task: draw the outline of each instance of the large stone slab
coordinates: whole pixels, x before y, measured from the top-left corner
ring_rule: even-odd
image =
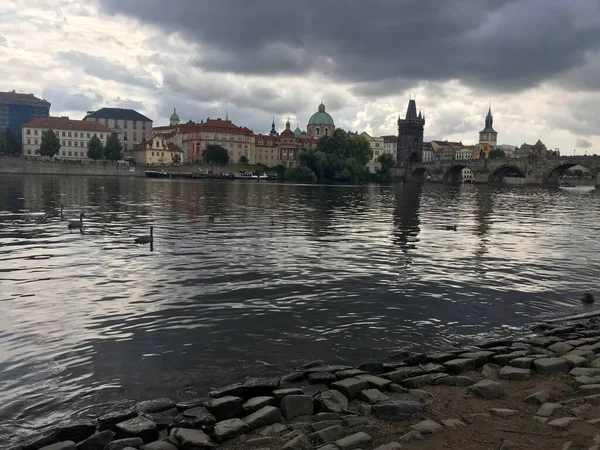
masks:
[[[445,377],[439,378],[435,380],[434,385],[463,387],[470,386],[475,384],[475,380],[469,377],[463,376],[449,376]]]
[[[109,430],[104,430],[91,436],[77,444],[77,450],[103,450],[115,437],[115,433]]]
[[[313,414],[314,404],[314,399],[312,396],[304,395],[290,395],[292,396],[287,396],[282,399],[280,407],[282,415],[288,420],[298,417]]]
[[[282,448],[282,450],[311,450],[312,446],[307,436],[303,434],[300,434],[285,444]]]
[[[235,418],[233,419],[228,419],[217,423],[215,426],[213,431],[215,439],[219,442],[223,442],[226,440],[232,439],[241,435],[251,430],[247,423],[239,419]]]
[[[431,373],[428,374],[410,378],[400,381],[401,386],[411,389],[418,389],[424,386],[434,385],[437,380],[445,378],[449,376],[448,374],[444,373]]]
[[[182,401],[177,403],[176,405],[176,409],[180,412],[186,411],[186,410],[202,406],[204,406],[208,399],[207,397],[203,397],[201,398],[195,398]]]
[[[398,368],[397,370],[383,374],[381,376],[390,380],[394,383],[398,383],[404,379],[422,375],[424,374],[423,370],[417,367],[406,367],[404,368]]]
[[[554,428],[560,429],[564,429],[566,428],[573,422],[581,420],[580,418],[572,417],[564,417],[562,418],[556,419],[549,422],[547,422],[547,425]]]
[[[502,354],[496,355],[492,358],[492,361],[497,364],[503,366],[509,363],[511,360],[522,357],[526,357],[529,353],[528,351],[524,350],[520,350],[518,351],[514,351],[510,353],[506,354]]]
[[[270,378],[253,378],[247,379],[243,385],[243,389],[245,397],[249,398],[261,396],[271,396],[273,391],[278,389],[280,384],[280,377],[272,377]]]
[[[400,421],[409,419],[413,414],[424,411],[424,406],[422,403],[413,401],[390,401],[376,404],[373,406],[376,416],[380,419],[390,421]]]
[[[407,366],[416,366],[427,363],[428,359],[426,354],[421,353],[417,353],[411,355],[401,361]]]
[[[441,352],[440,353],[436,353],[428,354],[427,357],[429,361],[436,363],[442,364],[453,359],[456,359],[455,354],[451,353]]]
[[[321,407],[321,410],[325,412],[338,413],[346,412],[348,409],[348,398],[338,391],[334,390],[330,390],[322,393],[315,398],[319,403]]]
[[[335,374],[328,372],[314,372],[309,374],[308,379],[309,384],[324,384],[328,385],[337,380],[337,378]]]
[[[355,379],[363,380],[367,382],[370,388],[374,388],[382,391],[386,389],[392,382],[391,380],[377,376],[369,374],[356,375]]]
[[[128,447],[132,447],[138,449],[144,444],[143,440],[140,438],[125,438],[123,439],[115,440],[109,443],[105,446],[104,450],[122,450]]]
[[[535,371],[543,375],[553,375],[558,374],[565,373],[569,371],[569,367],[567,361],[562,358],[543,358],[534,360]]]
[[[226,396],[212,399],[205,404],[207,408],[215,417],[217,421],[221,421],[242,416],[244,412],[242,398],[230,396]]]
[[[163,441],[157,441],[144,445],[140,447],[140,450],[178,450],[176,446],[169,442]],[[132,448],[130,447],[122,450],[129,450]]]
[[[490,380],[483,380],[467,388],[472,392],[481,397],[488,400],[495,399],[501,397],[505,395],[504,389],[502,384],[498,382]]]
[[[138,411],[142,413],[155,413],[168,410],[173,408],[177,405],[174,401],[168,398],[158,398],[160,399],[155,399],[138,402],[135,408]]]
[[[286,388],[284,389],[279,389],[274,391],[273,394],[275,398],[276,399],[280,401],[282,399],[287,396],[292,395],[305,395],[303,390],[299,388]]]
[[[478,367],[482,366],[491,360],[491,358],[495,356],[495,352],[489,351],[479,351],[475,352],[470,352],[464,353],[459,355],[458,358],[463,359],[470,359],[474,360],[474,364]]]
[[[250,399],[243,404],[243,409],[245,415],[250,414],[260,409],[265,406],[275,406],[275,398],[267,396],[263,396],[259,397],[255,397]]]
[[[589,376],[591,377],[596,376],[600,376],[600,368],[592,368],[576,367],[569,372],[569,374],[576,377],[581,376]],[[556,358],[559,359],[561,358]]]
[[[562,358],[566,360],[569,365],[569,368],[580,367],[585,367],[589,366],[588,359],[582,356],[573,354],[567,354],[562,356]]]
[[[509,363],[510,366],[525,369],[533,369],[534,365],[533,364],[535,360],[535,358],[527,357],[521,357],[510,360]]]
[[[367,381],[355,378],[349,378],[341,380],[332,383],[332,388],[340,392],[346,396],[349,400],[353,400],[357,398],[359,393],[364,390],[369,388],[369,385]]]
[[[191,450],[194,449],[207,449],[216,447],[216,445],[207,434],[202,431],[198,430],[179,428],[173,428],[170,433],[169,438],[172,443],[181,449]]]
[[[359,432],[354,434],[338,440],[334,443],[340,450],[352,450],[370,447],[372,443],[372,437],[364,432]]]
[[[329,390],[328,386],[324,384],[321,384],[317,385],[313,385],[305,386],[301,388],[303,392],[304,395],[312,395],[313,397],[318,395]]]
[[[342,379],[347,378],[356,377],[356,375],[362,375],[367,374],[367,372],[363,370],[357,369],[349,369],[347,370],[339,371],[335,373],[336,378],[341,380]]]
[[[391,442],[379,446],[374,449],[375,450],[399,450],[403,448],[403,446],[399,443],[395,442]]]
[[[114,411],[106,414],[102,416],[97,419],[99,428],[100,430],[109,429],[113,428],[116,424],[137,416],[137,412],[131,408],[130,410],[126,410]]]
[[[469,370],[473,370],[478,367],[476,359],[466,358],[459,358],[448,361],[443,364],[451,374],[459,374]]]
[[[243,397],[243,384],[239,383],[232,384],[228,385],[215,389],[209,392],[209,396],[213,398],[228,397],[232,396],[235,397]]]
[[[338,420],[340,418],[339,414],[330,412],[321,412],[319,413],[314,415],[313,418],[313,422],[329,421]]]
[[[339,371],[348,370],[353,368],[351,366],[341,365],[328,365],[324,366],[320,365],[322,366],[317,366],[306,369],[303,372],[304,377],[307,378],[310,373],[317,372],[328,372],[335,373]]]
[[[205,407],[201,406],[186,410],[174,418],[173,422],[179,427],[184,428],[193,428],[212,427],[216,422],[216,417]]]
[[[362,370],[369,373],[374,375],[378,375],[385,372],[384,363],[382,362],[366,362],[368,363],[363,363],[359,365],[357,369]]]
[[[115,430],[121,438],[135,437],[139,437],[146,443],[158,440],[159,434],[156,424],[152,421],[144,417],[140,416],[120,423],[115,426]]]
[[[588,395],[600,394],[600,384],[587,384],[589,385],[585,385],[579,386],[578,390],[583,393],[583,394]]]
[[[560,404],[556,403],[545,403],[540,406],[540,407],[536,413],[537,416],[544,417],[551,417],[554,413],[556,411],[563,408],[564,407]]]
[[[530,404],[541,405],[547,402],[550,398],[550,391],[548,390],[543,390],[536,392],[526,397],[523,401]]]
[[[377,389],[368,389],[360,392],[358,398],[370,404],[376,404],[376,403],[389,400],[389,397]]]
[[[68,422],[59,425],[59,441],[72,441],[77,443],[93,435],[96,431],[96,423],[91,420],[84,420],[80,421]]]
[[[564,342],[558,342],[548,346],[548,349],[560,355],[565,354],[571,351],[574,347]]]
[[[499,379],[518,381],[528,381],[531,377],[531,369],[524,369],[508,366],[504,366],[499,372]]]
[[[253,430],[261,427],[281,422],[281,415],[279,409],[275,407],[271,406],[266,406],[259,410],[245,417],[244,420],[248,425]]]
[[[281,378],[281,382],[284,383],[292,383],[301,382],[305,379],[302,372],[292,372],[285,375]]]
[[[320,445],[334,442],[344,437],[346,432],[341,425],[334,425],[320,430],[313,433],[309,436],[310,441],[316,445]]]
[[[59,442],[59,437],[60,433],[58,429],[55,429],[33,437],[28,439],[25,443],[22,444],[22,450],[38,450],[43,447]]]

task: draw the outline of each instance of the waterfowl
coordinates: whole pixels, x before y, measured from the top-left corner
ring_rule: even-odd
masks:
[[[70,221],[68,224],[68,229],[70,230],[79,229],[83,229],[83,219],[85,216],[83,212],[80,215],[79,221]]]
[[[210,215],[208,219],[209,221],[213,221],[215,220],[214,215]]]
[[[150,226],[150,235],[146,235],[137,237],[134,242],[136,243],[134,244],[146,244],[153,243],[153,226]]]
[[[445,226],[445,230],[448,230],[457,231],[457,226],[455,225],[447,225],[449,226]]]
[[[60,216],[60,220],[63,221],[64,221],[64,207],[61,203]]]
[[[591,293],[587,292],[586,292],[582,294],[581,298],[581,302],[584,304],[593,304],[595,301],[594,297]]]

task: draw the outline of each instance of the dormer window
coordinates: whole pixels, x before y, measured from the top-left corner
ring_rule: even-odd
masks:
[[[44,121],[44,126],[49,126],[49,122],[48,121]]]
[[[72,127],[72,123],[68,123],[68,125],[67,125],[70,130]]]

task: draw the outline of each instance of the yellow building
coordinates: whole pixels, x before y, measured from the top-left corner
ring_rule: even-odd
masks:
[[[480,143],[475,146],[474,159],[488,159],[489,155],[489,154],[493,148],[491,144],[487,143]]]
[[[183,159],[183,150],[179,147],[166,141],[164,136],[160,135],[155,135],[151,141],[144,140],[139,144],[135,145],[131,153],[131,157],[136,165],[164,165],[181,164]]]

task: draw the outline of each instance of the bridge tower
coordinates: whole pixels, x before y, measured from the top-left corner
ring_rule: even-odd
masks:
[[[491,111],[491,104],[490,106],[485,121],[485,128],[479,132],[479,143],[484,144],[484,143],[493,146],[497,145],[497,132],[493,128],[493,117]]]
[[[423,153],[423,138],[425,118],[420,111],[417,116],[416,101],[410,98],[406,114],[405,119],[398,119],[397,161],[398,165],[403,166],[409,165],[413,163],[421,162]]]

